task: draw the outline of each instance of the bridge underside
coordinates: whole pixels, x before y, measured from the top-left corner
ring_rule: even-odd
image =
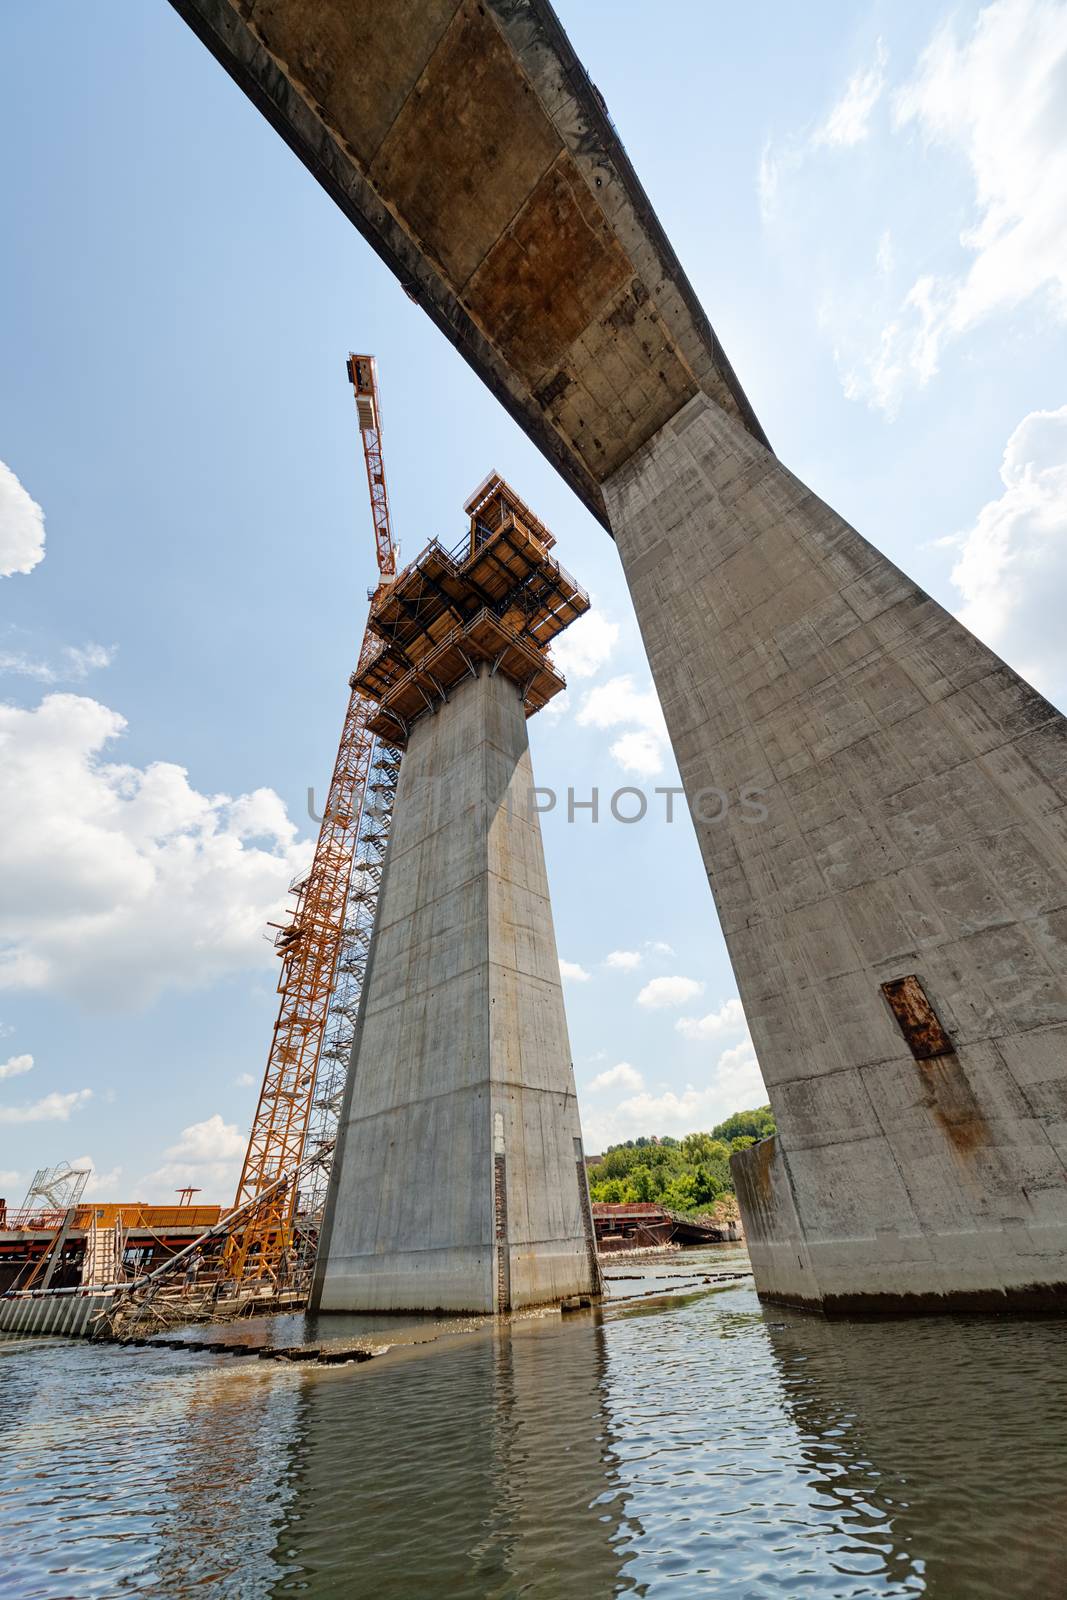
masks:
[[[604,107],[548,5],[495,0],[171,0],[184,17],[423,307],[606,526],[600,483],[701,389],[762,440],[763,434],[628,162]]]
[[[686,792],[698,817],[712,789],[730,797],[728,813],[696,830],[779,1129],[777,1145],[742,1158],[737,1177],[758,1286],[765,1295],[830,1309],[1064,1305],[1067,1289],[1067,727],[1062,716],[784,469],[770,448],[626,158],[602,102],[543,0],[175,0],[171,1],[617,541]],[[758,788],[767,820],[753,826],[738,797]]]

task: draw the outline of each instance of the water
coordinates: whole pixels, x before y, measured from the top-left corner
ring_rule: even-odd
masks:
[[[714,1595],[732,1600],[930,1596],[948,1600],[1057,1596],[1067,1592],[1067,1327],[1052,1320],[931,1320],[882,1324],[834,1324],[761,1306],[749,1285],[616,1303],[599,1317],[543,1318],[401,1349],[366,1365],[316,1370],[232,1357],[58,1343],[0,1347],[0,1595],[26,1600],[81,1600],[85,1597],[343,1597],[347,1600],[423,1600]],[[612,1265],[618,1295],[682,1285],[650,1274],[744,1265],[728,1247],[655,1267]]]

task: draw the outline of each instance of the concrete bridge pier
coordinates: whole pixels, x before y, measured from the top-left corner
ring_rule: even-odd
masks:
[[[756,438],[705,397],[695,397],[604,484],[604,493],[780,1135],[734,1159],[734,1170],[758,1287],[765,1296],[836,1310],[1067,1305],[1067,723],[1054,708],[803,485]]]
[[[312,1306],[323,1311],[439,1310],[494,1313],[600,1290],[576,1095],[521,693],[511,680],[484,667],[413,727],[400,774],[379,908],[327,1206]]]

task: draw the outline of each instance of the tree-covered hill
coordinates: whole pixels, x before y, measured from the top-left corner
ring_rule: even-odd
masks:
[[[776,1131],[770,1106],[736,1112],[708,1132],[694,1132],[679,1140],[669,1137],[646,1136],[610,1147],[589,1169],[590,1195],[596,1202],[653,1201],[678,1212],[697,1213],[709,1210],[718,1200],[734,1191],[728,1162],[731,1154]]]

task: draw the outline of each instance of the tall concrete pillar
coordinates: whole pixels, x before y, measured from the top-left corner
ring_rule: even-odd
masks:
[[[447,701],[413,726],[400,774],[376,925],[326,1210],[313,1301],[315,1309],[496,1312],[597,1291],[599,1284],[576,1097],[538,817],[532,805],[532,778],[523,700],[514,682],[485,668],[453,689]]]
[[[833,1309],[1067,1303],[1067,729],[1064,717],[795,478],[754,436],[699,395],[605,482],[604,493],[780,1135],[734,1163],[760,1292]]]

